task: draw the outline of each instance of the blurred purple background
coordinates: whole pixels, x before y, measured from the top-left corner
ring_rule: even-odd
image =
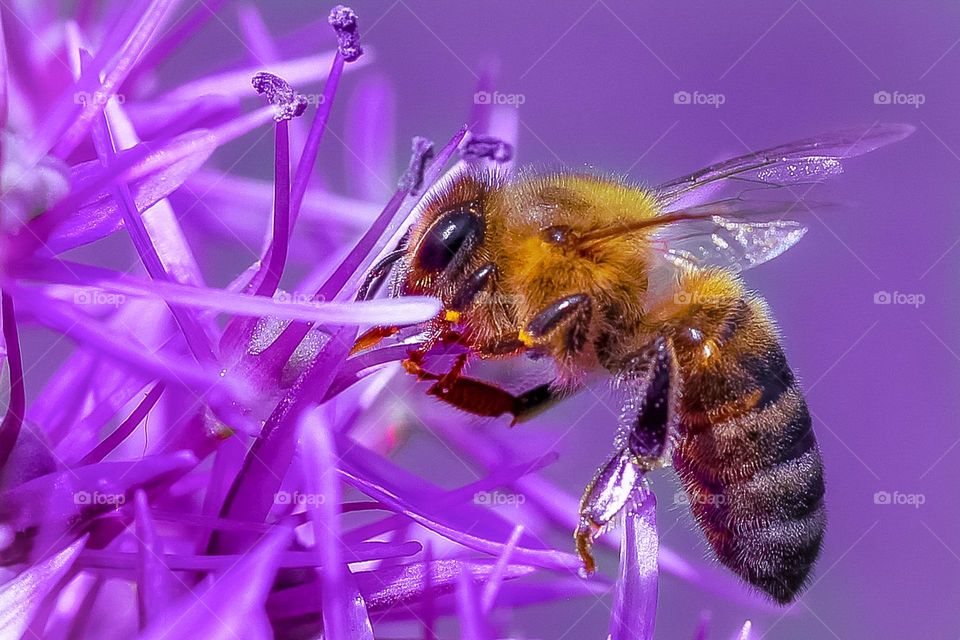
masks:
[[[789,612],[758,612],[664,575],[661,582],[657,637],[691,638],[703,610],[713,614],[713,637],[725,637],[750,617],[761,636],[772,638],[940,638],[960,635],[960,511],[955,494],[960,482],[960,330],[956,276],[960,271],[960,117],[960,4],[936,2],[647,2],[605,1],[444,3],[356,0],[364,42],[375,56],[373,64],[346,77],[322,155],[325,183],[335,190],[367,181],[366,195],[377,195],[378,183],[392,184],[403,167],[413,134],[443,141],[465,120],[481,69],[498,65],[497,90],[521,97],[518,157],[521,164],[590,166],[654,184],[728,156],[833,129],[893,120],[915,124],[919,131],[904,142],[850,162],[845,176],[810,196],[854,202],[857,206],[817,222],[798,248],[747,276],[749,284],[764,293],[781,325],[786,352],[805,386],[827,467],[829,523],[825,547],[810,589]],[[502,422],[474,427],[515,441],[534,455],[552,447],[562,456],[546,474],[577,495],[607,453],[614,422],[587,418],[572,404],[508,434]],[[373,170],[387,173],[343,180],[356,165],[341,142],[349,125],[347,104],[379,81],[395,88],[396,103],[382,112],[384,126],[395,112],[394,161]],[[517,611],[509,626],[527,638],[602,638],[606,633],[610,602],[590,599]],[[167,78],[186,78],[214,69],[227,57],[250,60],[237,33],[236,5],[230,2],[164,69]],[[707,549],[684,507],[676,505],[670,472],[656,475],[662,543],[694,560],[708,562]],[[305,27],[323,22],[329,7],[312,0],[256,3],[273,35],[310,32]],[[432,451],[428,470],[414,452],[401,453],[401,462],[451,487],[474,477],[458,458],[427,436],[415,436],[410,450]],[[268,135],[233,169],[237,173],[269,177],[272,144]],[[881,304],[874,303],[877,293],[922,294],[922,304]],[[280,44],[292,54],[330,46],[301,37]],[[223,280],[249,260],[218,256]],[[698,100],[723,104],[677,104],[673,96],[683,90]],[[615,556],[606,554],[600,565],[612,575]],[[885,498],[923,504],[883,504]],[[561,438],[575,419],[583,423]]]

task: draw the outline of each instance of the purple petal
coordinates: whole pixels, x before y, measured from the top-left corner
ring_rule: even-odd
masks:
[[[203,195],[203,202],[213,210],[217,211],[218,224],[226,226],[225,233],[237,233],[242,239],[262,237],[263,227],[261,220],[251,216],[249,212],[258,210],[267,211],[272,206],[273,188],[268,182],[237,176],[221,175],[205,170],[200,170],[187,179],[188,191]],[[313,225],[322,224],[324,235],[337,231],[351,234],[358,233],[380,213],[381,206],[375,203],[346,197],[318,189],[311,189],[306,191],[301,208],[300,229],[306,223]],[[191,194],[186,193],[181,196],[187,200]]]
[[[52,147],[58,157],[66,157],[83,138],[94,118],[101,112],[109,97],[114,94],[144,50],[168,9],[174,4],[173,0],[154,0],[147,6],[142,2],[131,5],[125,19],[135,18],[137,22],[117,49],[109,41],[103,43],[96,58],[77,83],[68,90],[71,96],[59,101],[59,105],[36,130],[43,133],[36,142],[37,157],[45,156]],[[115,30],[112,37],[116,37],[123,30]],[[82,101],[76,96],[87,96]]]
[[[139,144],[117,154],[117,158],[99,171],[87,170],[79,173],[70,194],[56,205],[31,222],[30,226],[33,233],[25,237],[19,250],[24,254],[34,251],[63,223],[75,215],[76,210],[101,194],[118,176],[125,175],[129,183],[136,184],[139,179],[166,170],[182,160],[203,156],[207,147],[222,145],[270,121],[273,111],[269,106],[247,114],[214,129],[192,131],[167,140],[155,140],[148,144]],[[81,235],[82,242],[88,242],[88,236],[94,235],[100,225],[108,224],[119,211],[118,208],[107,210],[99,220],[92,223],[84,235],[80,232],[89,227],[83,226],[71,235]],[[58,248],[63,251],[71,245],[62,240]],[[180,169],[186,169],[190,164],[183,164]]]
[[[163,560],[163,547],[151,515],[146,495],[143,491],[136,491],[134,499],[136,526],[136,536],[138,544],[137,597],[141,627],[158,617],[162,611],[184,591],[187,585],[175,576]]]
[[[94,346],[102,352],[130,365],[139,370],[180,386],[188,386],[204,391],[209,398],[221,397],[226,389],[232,389],[233,397],[243,398],[246,394],[236,381],[221,379],[218,372],[204,372],[182,364],[180,360],[169,359],[159,355],[145,353],[144,345],[132,334],[111,330],[87,316],[52,299],[34,294],[33,299],[25,295],[21,296],[25,309],[31,312],[35,320],[53,328],[87,346]],[[243,427],[248,421],[238,417],[237,427]]]
[[[136,209],[143,212],[143,224],[154,244],[164,267],[177,281],[203,286],[203,279],[197,261],[169,202],[158,197],[156,202],[151,206],[136,205]],[[136,130],[120,104],[109,104],[105,112],[114,138],[119,149],[130,149],[141,142]],[[204,160],[203,152],[189,156],[192,167],[180,167],[183,172],[190,173],[201,165]],[[169,176],[171,182],[179,186],[183,180],[177,176]],[[166,189],[176,188],[169,184]],[[133,191],[133,186],[128,184]]]
[[[5,291],[0,294],[0,318],[7,358],[10,370],[10,389],[7,409],[0,425],[0,469],[5,465],[19,436],[26,411],[23,371],[18,330],[13,299],[9,293]]]
[[[485,619],[474,583],[472,575],[464,569],[458,577],[457,592],[457,610],[460,627],[460,637],[466,640],[492,640],[493,636]]]
[[[484,478],[450,491],[444,491],[387,460],[383,459],[344,437],[340,446],[345,452],[343,459],[344,468],[359,475],[391,494],[404,496],[411,507],[433,520],[449,528],[460,528],[491,539],[508,539],[514,528],[514,523],[476,504],[464,504],[470,501],[475,502],[476,492],[487,491],[512,484],[525,474],[532,473],[556,460],[556,454],[548,453],[538,459],[500,468]],[[372,538],[395,529],[410,520],[405,516],[399,514],[383,520],[359,527],[344,534],[347,540]],[[528,545],[543,545],[536,536],[524,536],[523,542]]]
[[[156,100],[123,103],[123,107],[140,137],[147,140],[161,139],[196,129],[212,129],[237,116],[241,109],[241,100],[237,97],[207,95],[188,101],[170,101],[164,96],[158,96]]]
[[[146,228],[126,182],[118,181],[113,188],[113,196],[120,204],[126,227],[132,242],[148,274],[153,280],[164,281],[171,279]],[[212,364],[215,360],[210,338],[197,320],[195,315],[175,306],[170,306],[170,311],[176,320],[188,346],[199,363],[206,365]],[[105,115],[101,114],[95,118],[93,129],[93,140],[101,161],[106,164],[115,158],[116,151]]]
[[[120,207],[111,195],[102,192],[95,201],[83,205],[55,231],[46,243],[53,253],[60,253],[106,237],[124,226]],[[215,140],[207,135],[198,138],[199,148],[188,156],[130,182],[130,188],[136,209],[145,212],[180,187],[208,158],[215,148]],[[75,180],[99,167],[99,163],[93,162],[76,166],[73,171]]]
[[[408,517],[418,524],[444,537],[471,549],[493,555],[501,554],[505,545],[443,524],[434,519],[437,514],[424,515],[423,511],[414,507],[403,499],[381,488],[374,484],[347,472],[341,471],[347,482],[365,494],[381,502]],[[580,565],[579,559],[571,554],[550,550],[523,548],[516,548],[512,554],[518,562],[553,569],[576,571]]]
[[[36,261],[22,268],[21,279],[39,279],[63,284],[73,300],[86,297],[92,299],[104,291],[130,296],[157,298],[176,306],[216,311],[254,318],[269,317],[281,320],[299,320],[330,325],[350,324],[360,326],[374,326],[382,324],[414,324],[431,319],[440,312],[439,302],[433,298],[410,296],[399,299],[358,302],[316,302],[309,296],[300,296],[283,292],[274,297],[253,296],[205,287],[195,287],[164,280],[148,281],[100,268],[59,260],[55,261]],[[56,289],[43,289],[53,297]]]
[[[183,572],[225,572],[243,558],[244,554],[203,555],[170,553],[156,559],[172,571]],[[375,561],[391,558],[408,557],[420,552],[422,548],[419,543],[413,541],[399,544],[376,542],[368,542],[344,546],[345,553],[356,563]],[[99,550],[84,550],[77,563],[84,568],[109,569],[123,576],[131,576],[137,572],[141,559],[139,553]],[[315,569],[322,565],[315,551],[284,551],[277,556],[277,567],[288,569]],[[218,524],[216,528],[266,533],[275,529],[276,525],[245,523],[238,522],[234,524]]]
[[[312,360],[308,370],[299,377],[294,385],[287,390],[261,429],[260,436],[253,444],[225,499],[222,515],[246,520],[263,521],[273,506],[282,477],[292,461],[296,446],[297,420],[311,402],[304,389],[316,389],[319,396],[325,393],[352,344],[356,332],[342,327],[334,332],[325,346]],[[217,535],[211,541],[211,549],[223,551],[242,551],[248,546],[248,537],[233,535]]]
[[[6,546],[0,550],[0,557],[6,562],[47,549],[63,535],[81,528],[92,518],[115,510],[133,499],[133,492],[139,488],[149,489],[155,486],[163,486],[179,478],[196,465],[196,460],[189,452],[170,455],[148,456],[132,462],[109,462],[60,471],[39,477],[0,494],[0,519],[11,539],[5,539]],[[31,541],[32,547],[24,547],[22,543]]]
[[[82,538],[56,553],[30,567],[0,587],[0,636],[7,638],[20,638],[26,634],[32,620],[49,595],[55,594],[62,586],[60,581],[66,575],[86,542],[86,538]]]
[[[439,593],[453,593],[462,573],[467,572],[478,582],[483,583],[494,569],[492,560],[436,560],[429,564],[419,563],[385,567],[372,571],[362,571],[355,574],[360,592],[370,611],[381,611],[397,608],[410,612],[412,606],[422,601],[426,581],[425,576],[429,571],[431,587]],[[299,585],[294,587],[277,591],[271,595],[267,607],[272,619],[305,616],[319,611],[319,603],[316,597],[316,587],[312,585]],[[504,577],[510,580],[531,574],[535,569],[529,566],[509,565]],[[415,610],[413,614],[419,616],[419,610]]]
[[[521,579],[523,575],[511,575],[510,580],[501,587],[495,609],[514,613],[518,608],[560,602],[567,603],[574,598],[584,598],[591,602],[609,595],[612,589],[611,583],[602,579],[584,580],[578,577],[560,577],[547,581],[536,582],[531,580]],[[420,611],[408,606],[392,606],[386,610],[377,609],[377,620],[411,620],[422,624]],[[436,599],[435,608],[437,616],[457,616],[456,603],[446,594]]]
[[[324,630],[324,637],[333,640],[373,639],[373,630],[355,580],[344,563],[344,555],[340,533],[340,514],[341,490],[337,470],[337,457],[327,425],[322,423],[314,413],[306,413],[300,424],[300,433],[304,471],[307,491],[322,498],[318,508],[309,509],[315,537],[315,547],[322,564],[320,577]]]
[[[621,543],[619,575],[615,591],[610,627],[610,640],[650,640],[653,636],[656,613],[658,589],[657,557],[659,544],[656,523],[656,501],[652,491],[639,498],[643,500],[635,512],[625,514],[625,529]]]
[[[188,593],[174,606],[168,609],[160,619],[150,625],[141,636],[141,640],[156,640],[193,637],[208,639],[234,640],[238,637],[254,640],[274,637],[263,607],[276,574],[279,556],[289,540],[290,530],[277,528],[224,573],[214,577],[205,589],[198,594]]]
[[[421,563],[387,568],[377,572],[362,572],[357,574],[362,593],[371,610],[380,610],[405,605],[422,597],[424,585],[424,574],[430,572],[432,588],[441,593],[452,592],[463,574],[468,573],[478,582],[484,583],[495,568],[492,562],[477,560],[437,560],[428,565]],[[522,565],[510,565],[503,576],[510,580],[531,574],[535,568]]]
[[[484,588],[482,595],[482,608],[484,612],[489,612],[493,607],[507,567],[510,561],[513,551],[516,547],[523,532],[523,525],[517,525],[508,540],[502,552],[498,558],[494,570]]]

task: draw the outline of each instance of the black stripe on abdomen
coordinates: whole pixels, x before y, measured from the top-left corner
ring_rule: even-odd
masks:
[[[720,424],[683,432],[674,455],[674,462],[690,498],[692,511],[719,559],[747,581],[766,592],[779,602],[791,602],[801,589],[818,554],[825,526],[823,466],[807,407],[791,374],[789,385],[783,388],[772,382],[765,387],[763,395],[776,395],[745,414]]]

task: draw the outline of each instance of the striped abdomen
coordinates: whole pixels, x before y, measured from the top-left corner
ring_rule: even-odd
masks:
[[[678,441],[673,461],[689,498],[691,509],[719,559],[748,582],[783,603],[792,601],[801,589],[819,552],[825,525],[823,468],[807,407],[777,339],[776,330],[761,300],[745,296],[690,308],[686,319],[695,330],[678,330],[673,339],[683,383]]]

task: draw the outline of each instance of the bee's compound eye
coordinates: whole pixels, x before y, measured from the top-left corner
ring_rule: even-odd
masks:
[[[437,272],[445,270],[453,261],[461,250],[475,243],[482,233],[481,219],[468,205],[443,213],[426,232],[419,246],[417,257],[420,266],[427,271]]]

